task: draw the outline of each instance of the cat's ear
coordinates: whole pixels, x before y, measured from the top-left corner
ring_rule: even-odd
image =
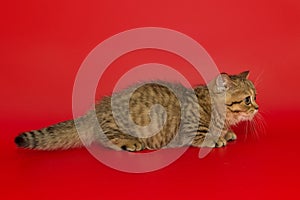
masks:
[[[229,75],[225,73],[220,73],[222,74],[218,75],[215,81],[216,88],[218,92],[222,92],[227,90],[230,86],[232,82],[232,81]]]
[[[248,79],[250,71],[249,73],[249,71],[245,71],[239,74],[239,76],[243,79]]]

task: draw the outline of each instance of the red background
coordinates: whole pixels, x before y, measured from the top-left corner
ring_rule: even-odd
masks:
[[[0,16],[1,23],[0,80],[1,89],[0,136],[0,197],[7,199],[86,199],[155,199],[159,198],[172,199],[297,199],[299,194],[299,128],[300,100],[298,76],[299,71],[300,33],[300,4],[297,0],[207,1],[137,1],[70,1],[64,0],[56,1],[1,1]],[[178,160],[169,166],[159,171],[143,174],[129,174],[113,170],[98,162],[84,149],[54,152],[41,152],[17,150],[13,143],[13,139],[19,132],[43,127],[72,117],[72,90],[74,79],[82,61],[93,48],[102,41],[115,34],[128,29],[146,26],[164,27],[179,31],[193,38],[205,47],[221,71],[232,73],[237,73],[247,69],[251,70],[251,80],[257,80],[258,98],[261,110],[265,118],[266,128],[258,131],[259,138],[249,135],[246,139],[243,128],[237,128],[238,140],[224,148],[214,150],[204,159],[198,159],[198,149],[192,147]],[[183,66],[179,69],[187,75],[190,69],[185,63],[171,56],[150,51],[126,56],[115,62],[102,81],[106,84],[100,93],[108,93],[119,76],[132,66],[148,62],[159,62]],[[116,68],[122,65],[127,65],[122,70]],[[197,83],[197,79],[192,79],[193,84]]]

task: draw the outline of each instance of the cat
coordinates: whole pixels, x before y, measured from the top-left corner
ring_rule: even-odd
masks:
[[[153,150],[172,147],[179,147],[189,145],[196,147],[221,147],[226,146],[228,141],[236,140],[237,137],[230,127],[237,124],[242,121],[251,121],[258,112],[259,107],[256,101],[256,90],[254,84],[248,79],[249,70],[232,76],[225,73],[221,73],[206,85],[202,85],[189,89],[179,84],[152,82],[139,86],[133,87],[103,98],[100,102],[96,104],[94,114],[90,111],[83,116],[76,119],[63,122],[41,129],[22,133],[15,138],[15,142],[18,147],[39,150],[46,150],[67,149],[89,145],[95,142],[109,148],[134,152],[146,149]],[[85,133],[80,136],[77,131],[76,127]],[[126,101],[129,106],[127,110],[121,105],[126,105]],[[130,126],[129,119],[137,126]],[[99,125],[102,130],[102,134],[98,133]],[[161,106],[153,106],[158,104]],[[115,106],[112,110],[112,105]]]

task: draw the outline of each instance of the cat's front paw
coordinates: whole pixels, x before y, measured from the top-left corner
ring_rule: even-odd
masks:
[[[144,149],[144,147],[142,143],[137,140],[133,139],[124,139],[116,138],[110,141],[115,145],[120,148],[120,150],[130,151],[131,152],[140,151]]]
[[[222,147],[227,145],[227,142],[225,138],[221,137],[220,137],[215,144],[215,147]]]
[[[193,144],[193,146],[204,147],[214,148],[215,147],[222,147],[227,145],[227,143],[226,139],[222,137],[216,138],[211,137],[207,137],[200,145],[197,145]]]
[[[231,131],[228,131],[224,137],[226,141],[232,141],[237,139],[237,137],[235,133]]]

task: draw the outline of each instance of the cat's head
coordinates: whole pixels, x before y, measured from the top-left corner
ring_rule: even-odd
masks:
[[[256,101],[256,90],[253,83],[248,79],[249,71],[245,71],[237,75],[229,75],[225,73],[220,74],[215,80],[215,91],[220,92],[225,92],[226,96],[225,104],[226,106],[226,119],[229,124],[233,125],[241,121],[252,120],[255,115],[258,111],[259,107]]]

